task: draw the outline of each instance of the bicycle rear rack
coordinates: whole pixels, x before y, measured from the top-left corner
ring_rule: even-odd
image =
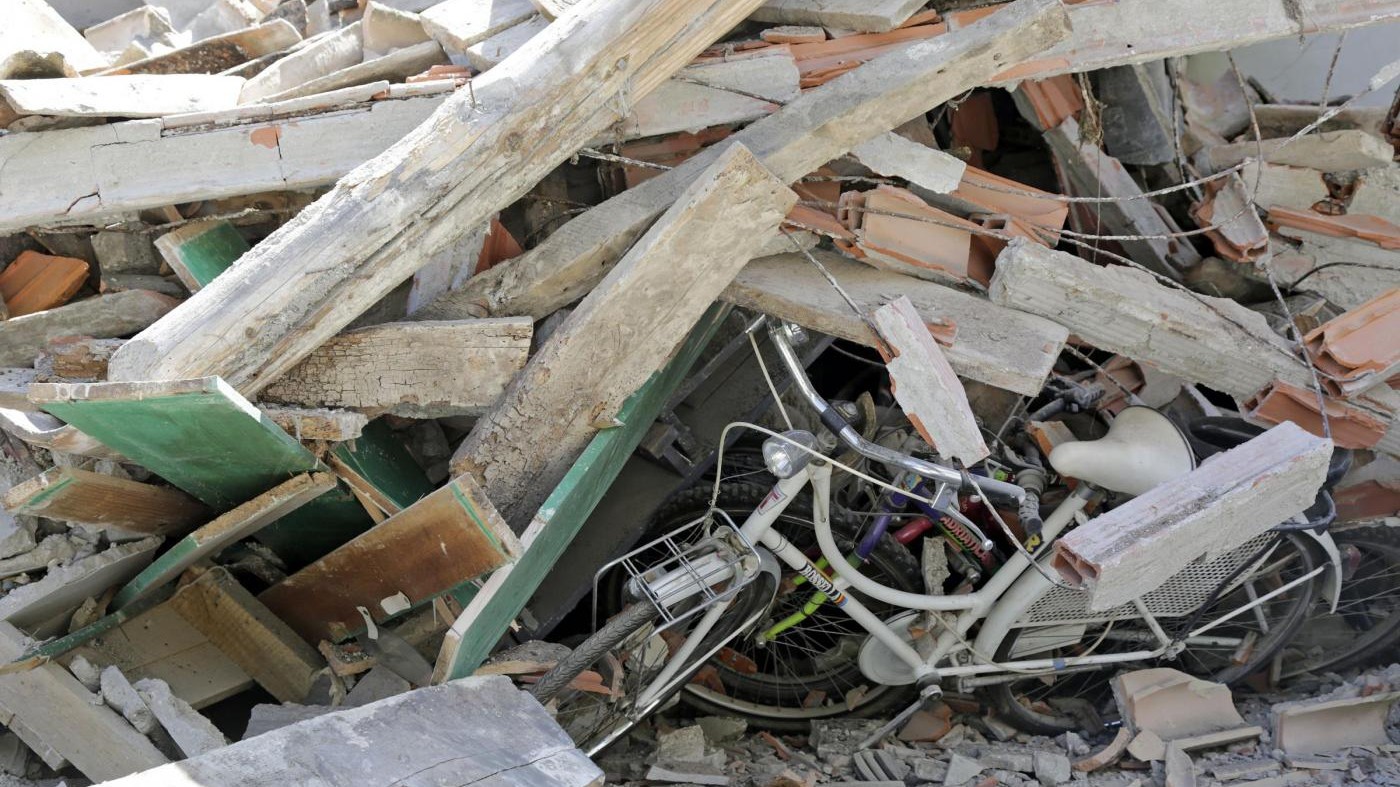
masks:
[[[593,629],[597,630],[601,579],[615,569],[624,572],[627,589],[657,610],[661,623],[652,633],[658,633],[733,597],[759,574],[760,556],[744,537],[726,512],[713,508],[709,513],[631,551],[603,566],[594,576]],[[718,527],[712,527],[718,517],[726,523]]]

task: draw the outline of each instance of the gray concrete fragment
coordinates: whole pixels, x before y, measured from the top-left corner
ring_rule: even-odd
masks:
[[[187,703],[174,696],[168,684],[161,680],[148,678],[136,682],[135,687],[160,724],[169,734],[181,751],[188,757],[196,757],[226,746],[228,741],[211,722]]]
[[[412,687],[408,681],[381,665],[373,668],[362,676],[346,696],[344,705],[348,707],[358,707],[409,691]]]
[[[253,707],[248,724],[241,740],[247,740],[256,736],[329,713],[334,712],[335,708],[319,705],[303,705],[290,703],[286,704],[260,704]]]
[[[1067,781],[1071,778],[1071,763],[1068,757],[1057,752],[1037,751],[1033,757],[1034,762],[1033,773],[1043,787],[1053,787]]]
[[[100,673],[100,687],[102,697],[106,704],[116,710],[142,734],[149,736],[158,728],[155,716],[135,688],[117,667],[109,666]]]
[[[949,786],[961,785],[981,773],[984,767],[980,761],[957,753],[953,753],[948,763],[948,768],[942,784]]]
[[[100,669],[81,655],[77,655],[68,664],[69,671],[88,691],[99,692],[101,680]]]

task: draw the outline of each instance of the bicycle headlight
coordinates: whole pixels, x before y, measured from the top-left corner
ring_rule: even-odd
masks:
[[[781,479],[791,478],[801,472],[814,456],[803,448],[815,450],[817,443],[816,437],[810,432],[803,430],[791,430],[780,435],[768,438],[762,445],[762,453],[765,465],[769,472]]]

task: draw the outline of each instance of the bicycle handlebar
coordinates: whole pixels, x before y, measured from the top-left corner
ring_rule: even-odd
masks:
[[[1020,507],[1027,498],[1027,492],[1021,486],[985,477],[979,477],[974,481],[970,474],[898,452],[867,440],[833,407],[816,391],[796,353],[790,336],[793,326],[781,321],[769,322],[770,337],[801,395],[817,413],[823,424],[853,450],[870,459],[900,468],[932,481],[949,484],[961,490],[973,491],[979,488],[989,496]],[[759,322],[750,327],[756,328]]]

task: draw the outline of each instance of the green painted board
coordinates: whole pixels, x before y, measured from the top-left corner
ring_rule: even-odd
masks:
[[[515,563],[496,571],[469,605],[449,635],[459,641],[449,664],[438,664],[438,671],[446,680],[469,676],[487,657],[544,578],[567,549],[576,534],[616,478],[620,470],[729,313],[728,305],[715,305],[696,325],[675,358],[623,404],[618,416],[624,425],[598,433],[545,502],[522,538],[524,551]]]
[[[402,510],[433,491],[435,487],[427,478],[402,442],[381,419],[368,424],[356,440],[338,444],[331,453],[374,486]]]
[[[201,288],[229,267],[251,247],[232,224],[223,219],[207,222],[195,222],[165,235],[157,240],[157,245],[166,261],[192,292]]]
[[[315,456],[218,377],[178,381],[38,384],[30,388],[31,398],[46,410],[204,502],[218,512],[226,511],[301,473],[327,470]],[[259,532],[257,537],[295,567],[306,564],[367,529],[373,523],[353,494],[342,485]]]

